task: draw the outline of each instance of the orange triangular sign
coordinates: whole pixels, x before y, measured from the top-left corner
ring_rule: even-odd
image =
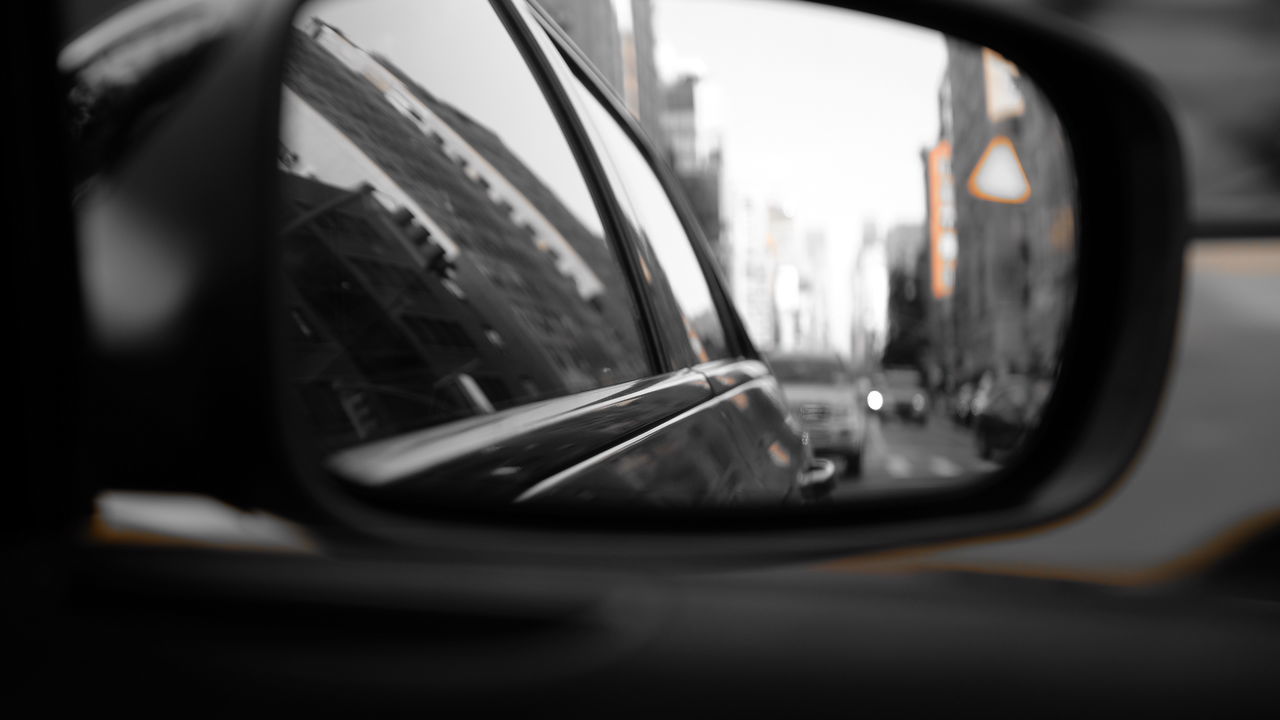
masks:
[[[990,201],[1012,204],[1024,203],[1031,195],[1031,186],[1011,140],[1005,136],[997,136],[989,144],[979,160],[968,181],[969,192],[979,198]]]

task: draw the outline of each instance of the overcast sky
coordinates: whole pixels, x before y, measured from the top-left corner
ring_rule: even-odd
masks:
[[[937,93],[945,65],[945,44],[938,33],[868,15],[795,3],[733,0],[656,0],[654,21],[662,73],[693,68],[704,75],[715,98],[705,120],[722,131],[730,185],[757,198],[785,203],[807,224],[824,226],[835,236],[857,235],[864,219],[876,220],[880,228],[899,221],[924,221],[924,185],[920,149],[937,141],[938,127]]]

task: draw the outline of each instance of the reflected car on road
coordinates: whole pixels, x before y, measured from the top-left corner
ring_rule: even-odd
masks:
[[[861,473],[862,452],[865,442],[867,421],[863,394],[859,392],[849,369],[837,354],[783,354],[770,356],[770,363],[775,375],[780,382],[790,408],[806,432],[815,455],[840,456],[845,462],[845,475],[854,477]]]
[[[869,401],[867,405],[875,407],[882,419],[896,417],[923,425],[927,423],[929,408],[929,393],[925,387],[922,373],[914,367],[887,367],[877,377],[876,388],[872,393],[877,393],[876,402]]]

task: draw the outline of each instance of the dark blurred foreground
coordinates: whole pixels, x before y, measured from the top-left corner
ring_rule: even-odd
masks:
[[[1168,95],[1188,154],[1194,203],[1193,216],[1209,229],[1226,224],[1270,225],[1272,235],[1280,225],[1280,110],[1280,4],[1271,0],[984,0],[992,4],[1042,11],[1083,25],[1110,48],[1151,75]]]

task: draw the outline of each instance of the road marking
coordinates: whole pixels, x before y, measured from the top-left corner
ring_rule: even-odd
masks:
[[[900,455],[892,455],[887,459],[886,466],[887,472],[892,476],[898,478],[909,476],[912,470],[912,464]]]
[[[929,466],[932,474],[939,476],[950,477],[961,474],[962,470],[957,464],[945,458],[939,456],[935,456],[931,458]]]

